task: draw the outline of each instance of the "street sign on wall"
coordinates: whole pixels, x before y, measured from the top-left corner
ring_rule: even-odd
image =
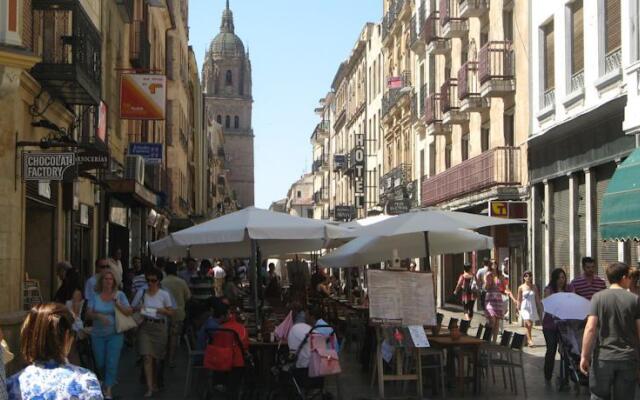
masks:
[[[162,75],[142,74],[123,74],[121,78],[120,119],[145,120],[165,120],[166,90],[166,76]]]
[[[410,212],[410,205],[408,200],[390,200],[386,206],[386,213],[389,215],[398,215]]]
[[[351,221],[355,216],[355,212],[353,207],[351,206],[336,206],[335,209],[335,219],[341,221]]]
[[[75,153],[71,152],[43,153],[37,152],[23,153],[23,180],[26,181],[72,181],[78,176],[78,172],[76,162]]]
[[[163,145],[160,143],[129,143],[129,150],[128,154],[141,156],[145,159],[145,164],[161,164],[163,156]]]

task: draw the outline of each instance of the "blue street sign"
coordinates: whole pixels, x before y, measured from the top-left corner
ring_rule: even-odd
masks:
[[[144,159],[146,164],[160,164],[162,160],[163,150],[163,145],[160,143],[129,143],[129,155],[135,155],[142,156]]]

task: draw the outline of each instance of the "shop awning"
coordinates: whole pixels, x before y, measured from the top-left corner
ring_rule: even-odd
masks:
[[[108,180],[107,184],[109,188],[109,192],[116,196],[125,203],[131,206],[140,206],[152,208],[158,207],[158,196],[153,192],[134,180],[128,179],[118,179],[116,180]]]
[[[601,236],[604,240],[640,240],[640,149],[636,149],[617,169],[609,183],[603,199],[601,218],[600,224]]]

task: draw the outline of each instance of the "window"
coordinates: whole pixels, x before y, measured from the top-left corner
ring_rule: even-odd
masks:
[[[425,174],[425,154],[424,150],[420,150],[420,177],[423,177]]]
[[[461,141],[461,156],[463,162],[469,158],[469,134],[467,133],[462,136]]]
[[[451,164],[452,148],[451,143],[447,143],[445,147],[445,168],[447,169],[451,168]]]
[[[221,115],[217,115],[216,121],[221,125],[222,125],[222,117]]]
[[[606,53],[607,55],[617,50],[621,47],[621,9],[620,0],[605,0],[605,33]]]
[[[584,30],[583,7],[583,0],[575,0],[571,7],[571,72],[572,76],[584,70]]]
[[[233,75],[231,70],[227,70],[226,73],[225,81],[226,85],[232,85],[233,83]]]
[[[231,121],[230,116],[227,115],[225,118],[225,128],[230,128],[231,124]]]
[[[240,121],[239,116],[235,116],[234,119],[234,129],[239,129],[240,127]]]
[[[549,90],[554,89],[555,85],[554,76],[555,67],[554,40],[554,24],[552,20],[542,28],[543,40],[543,57],[544,63],[543,68],[544,80],[543,80],[545,92]]]
[[[489,149],[490,137],[490,129],[488,123],[487,126],[483,127],[481,130],[481,151],[484,152],[488,150]]]
[[[435,143],[430,143],[429,146],[429,176],[434,176],[436,173],[436,152]]]
[[[509,10],[510,11],[504,11],[503,14],[503,26],[504,40],[507,41],[513,41],[513,11]]]
[[[301,198],[301,191],[297,191],[297,195],[296,193],[297,198]]]
[[[313,209],[307,209],[307,218],[313,219],[314,215],[314,213]]]
[[[504,141],[504,145],[510,147],[514,146],[514,114],[510,114],[504,113],[503,123]]]

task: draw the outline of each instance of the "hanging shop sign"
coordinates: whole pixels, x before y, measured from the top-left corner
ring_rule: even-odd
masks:
[[[165,120],[166,92],[167,91],[166,76],[162,75],[142,74],[123,74],[121,78],[120,119],[143,120]]]
[[[136,155],[141,156],[145,159],[145,164],[161,164],[162,160],[163,151],[163,147],[161,143],[130,143],[128,155]]]
[[[98,108],[98,122],[96,128],[96,138],[100,140],[102,143],[106,143],[107,131],[108,109],[107,104],[101,101]]]
[[[489,201],[489,216],[501,218],[520,219],[527,219],[527,202],[509,201]]]
[[[390,200],[386,206],[386,213],[389,215],[398,215],[410,212],[410,205],[408,200]]]
[[[335,220],[342,221],[351,221],[355,216],[355,211],[353,207],[351,206],[336,206],[335,209],[335,217],[334,215]]]
[[[354,181],[355,209],[363,209],[365,204],[365,181],[366,165],[365,142],[365,134],[355,134],[355,147],[352,154],[353,160],[352,160],[354,171]]]
[[[47,181],[51,180],[56,181],[72,181],[78,177],[78,170],[76,162],[76,154],[71,152],[43,153],[39,152],[23,153],[23,181]]]
[[[87,149],[83,151],[76,153],[76,162],[78,167],[78,171],[81,172],[91,170],[104,169],[108,169],[110,164],[110,159],[109,154],[98,150]]]

